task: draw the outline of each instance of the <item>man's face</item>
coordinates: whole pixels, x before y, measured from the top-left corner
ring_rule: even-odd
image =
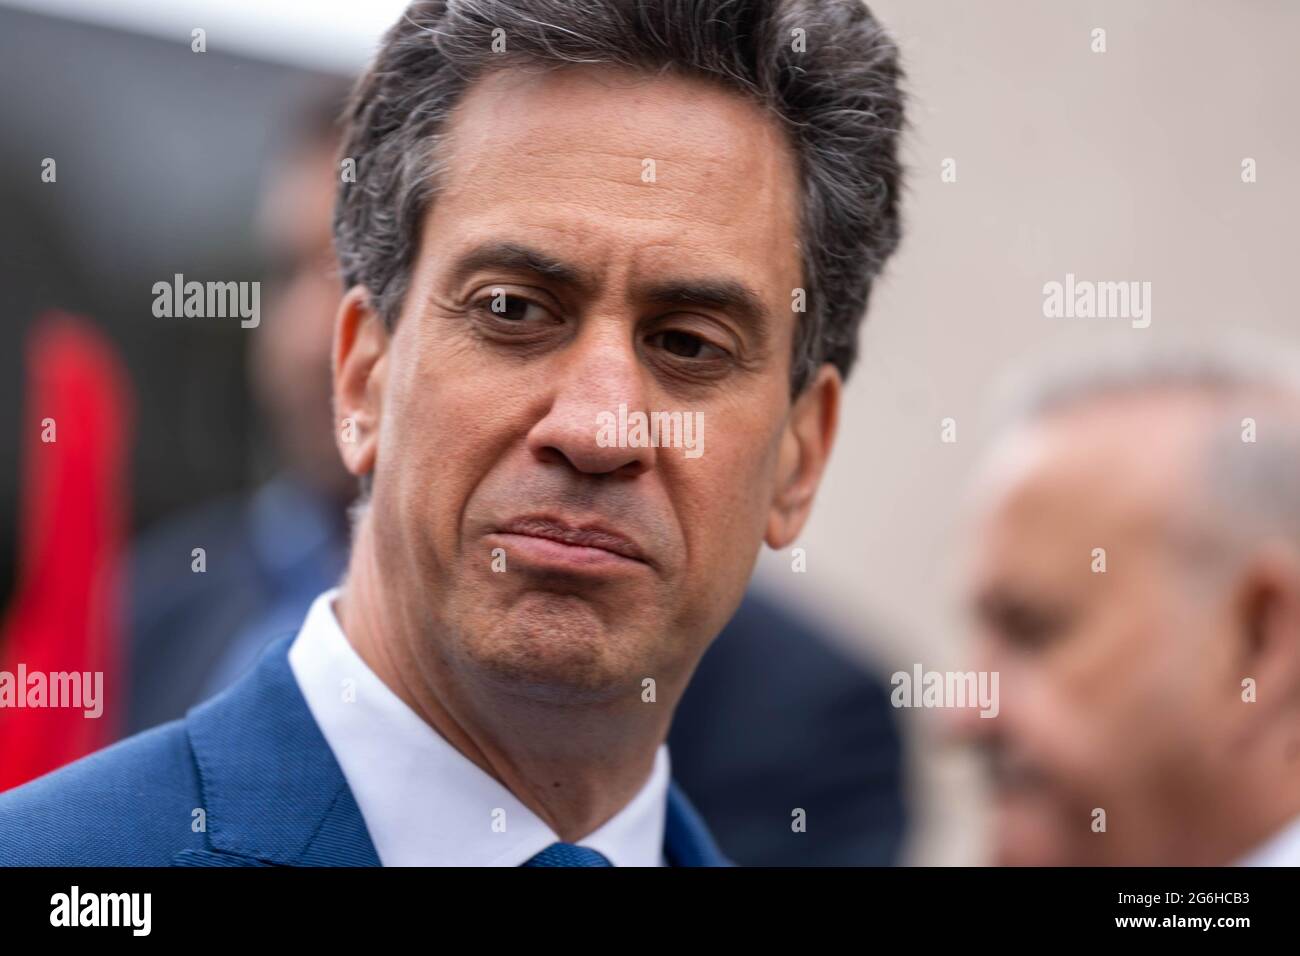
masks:
[[[963,728],[991,747],[997,803],[996,847],[999,863],[1048,865],[1157,864],[1177,860],[1181,847],[1196,836],[1186,830],[1224,748],[1222,718],[1239,698],[1224,633],[1231,620],[1217,587],[1194,587],[1187,568],[1177,565],[1171,535],[1196,509],[1193,479],[1203,466],[1196,456],[1198,425],[1205,412],[1171,399],[1103,401],[1030,427],[1005,440],[992,458],[976,529],[971,593],[981,667],[1000,672],[1000,711],[994,719],[963,715]],[[1095,832],[1096,810],[1104,811],[1105,832]]]
[[[333,498],[346,501],[348,493],[355,493],[356,482],[339,464],[329,407],[331,342],[334,315],[342,292],[331,241],[331,220],[336,178],[333,142],[299,150],[282,160],[268,184],[261,212],[263,236],[273,263],[266,317],[252,339],[251,372],[256,394],[271,424],[276,446],[295,477]]]
[[[371,378],[377,423],[374,455],[373,522],[385,583],[437,642],[443,661],[539,694],[603,698],[638,693],[646,676],[667,687],[684,684],[701,652],[738,604],[762,540],[781,547],[798,531],[823,455],[833,429],[836,380],[824,370],[814,393],[830,403],[809,411],[814,445],[798,463],[788,380],[794,321],[790,295],[802,281],[797,248],[798,188],[793,153],[760,108],[695,80],[638,77],[606,69],[572,69],[539,76],[504,71],[476,82],[458,108],[442,155],[448,165],[423,231],[402,313]],[[678,412],[703,426],[702,454],[692,458],[683,447],[611,447],[600,416],[617,416],[630,413]]]

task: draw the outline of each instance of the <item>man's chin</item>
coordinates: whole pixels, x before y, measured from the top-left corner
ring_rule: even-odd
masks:
[[[1044,799],[1004,796],[998,798],[995,811],[996,827],[995,864],[1001,866],[1071,866],[1085,863],[1070,849],[1071,841],[1064,839],[1059,811]],[[1090,823],[1085,815],[1080,825],[1086,828]]]
[[[505,689],[538,699],[549,699],[569,705],[587,698],[592,703],[639,695],[641,675],[629,672],[632,660],[645,657],[631,653],[634,642],[625,631],[611,626],[590,603],[577,596],[530,591],[491,619],[482,620],[462,634],[464,651],[483,676]]]

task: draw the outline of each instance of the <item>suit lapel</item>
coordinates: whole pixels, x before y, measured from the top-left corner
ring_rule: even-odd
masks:
[[[664,845],[665,855],[670,865],[678,867],[721,867],[733,865],[717,846],[701,817],[675,782],[671,782],[668,795]]]
[[[225,693],[190,711],[186,725],[200,775],[211,853],[182,853],[174,862],[180,865],[380,865],[356,802],[298,687],[286,657],[292,636],[272,643],[254,669]]]

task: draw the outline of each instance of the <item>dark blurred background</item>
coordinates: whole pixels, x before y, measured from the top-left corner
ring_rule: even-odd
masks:
[[[137,393],[131,468],[133,530],[141,530],[170,512],[263,479],[271,466],[255,428],[245,376],[246,330],[234,319],[154,318],[152,284],[182,272],[188,279],[255,281],[265,278],[253,227],[260,184],[288,112],[322,83],[327,73],[225,53],[210,35],[206,54],[193,53],[187,31],[168,40],[0,6],[0,90],[0,189],[0,299],[6,330],[0,357],[0,588],[6,602],[12,591],[23,383],[21,345],[39,309],[55,307],[90,317],[119,348]],[[57,160],[57,183],[40,183],[41,163],[47,156]]]

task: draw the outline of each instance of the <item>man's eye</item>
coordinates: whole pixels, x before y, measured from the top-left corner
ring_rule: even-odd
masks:
[[[655,345],[676,356],[691,359],[716,359],[725,356],[724,351],[694,334],[678,330],[670,330],[655,334],[650,340]]]
[[[475,303],[476,308],[506,322],[524,324],[530,321],[535,323],[547,320],[551,317],[551,312],[543,306],[521,296],[507,293],[502,290],[494,290],[491,294]]]
[[[1021,608],[1005,615],[1001,623],[1001,630],[1008,643],[1023,650],[1030,651],[1039,651],[1050,645],[1064,631],[1066,624],[1061,615]]]

